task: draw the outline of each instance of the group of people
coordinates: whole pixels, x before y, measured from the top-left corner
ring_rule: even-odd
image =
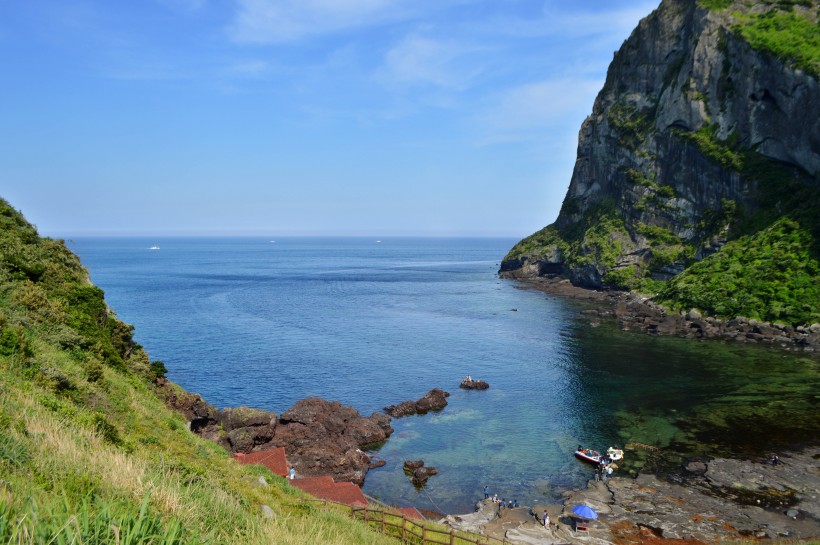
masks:
[[[612,461],[605,457],[600,459],[599,463],[595,465],[595,481],[606,481],[607,477],[613,474]]]
[[[499,505],[499,508],[519,508],[519,503],[517,499],[513,500],[514,499],[506,500],[503,498],[499,499],[498,494],[494,494],[491,499],[488,485],[485,485],[483,491],[485,500],[490,499],[495,504]]]
[[[519,508],[520,506],[518,499],[505,500],[503,497],[499,499],[497,494],[490,495],[489,489],[488,485],[485,485],[483,491],[485,500],[489,500],[498,505],[499,509],[510,508]],[[534,516],[539,523],[543,524],[544,528],[549,529],[551,522],[548,512],[545,509],[541,517],[530,507],[530,514]]]

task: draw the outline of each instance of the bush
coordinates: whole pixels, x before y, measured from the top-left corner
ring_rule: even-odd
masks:
[[[738,316],[798,325],[820,321],[820,264],[811,254],[812,235],[790,218],[782,218],[760,233],[727,243],[720,251],[693,265],[671,280],[658,296],[659,301],[678,309],[698,308],[711,314],[728,318]]]
[[[156,378],[162,378],[166,376],[167,372],[167,368],[162,360],[153,360],[150,364],[149,368]]]

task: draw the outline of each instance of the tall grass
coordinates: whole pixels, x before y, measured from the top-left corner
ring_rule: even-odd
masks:
[[[132,328],[118,320],[105,304],[102,291],[90,285],[87,272],[62,242],[41,238],[22,216],[0,198],[0,544],[255,544],[265,543],[290,544],[316,543],[382,545],[393,541],[344,516],[305,508],[298,493],[283,479],[258,466],[239,466],[222,448],[190,433],[182,416],[169,410],[154,392],[153,381],[162,371],[132,339]],[[270,506],[276,517],[263,517],[262,505]],[[264,476],[269,486],[259,486],[258,476]]]

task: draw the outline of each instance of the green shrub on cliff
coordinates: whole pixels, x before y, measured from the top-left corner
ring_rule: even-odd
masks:
[[[166,371],[161,362],[152,362],[132,337],[132,327],[119,321],[105,303],[102,291],[92,285],[78,259],[61,241],[40,238],[32,225],[0,198],[0,543],[30,544],[61,543],[106,544],[279,544],[332,543],[341,545],[394,543],[341,514],[315,510],[298,500],[303,494],[260,466],[240,466],[220,447],[190,433],[182,416],[168,409],[153,391],[153,380]],[[270,506],[277,516],[269,519],[262,516],[261,505]],[[259,487],[258,476],[264,476],[271,486]]]
[[[782,0],[765,2],[767,10],[760,12],[748,12],[748,6],[733,0],[698,0],[698,5],[709,10],[723,11],[730,7],[741,9],[731,14],[736,18],[735,29],[755,49],[768,52],[777,58],[820,79],[820,23],[818,19],[820,8],[815,0]],[[762,3],[756,2],[754,6],[759,7]]]
[[[793,11],[785,12],[774,10],[764,14],[745,16],[742,23],[739,27],[739,31],[752,47],[768,52],[782,61],[788,62],[807,73],[813,75],[816,79],[820,79],[820,23],[811,20],[797,12]],[[815,4],[814,9],[816,18],[818,9]]]
[[[790,218],[782,218],[763,231],[728,243],[717,253],[693,265],[672,279],[659,294],[658,300],[674,308],[684,310],[696,308],[721,317],[745,316],[749,318],[793,324],[820,322],[820,264],[810,251],[813,235]]]
[[[527,237],[518,242],[508,253],[503,260],[508,261],[518,259],[524,256],[536,257],[553,248],[566,249],[566,245],[558,231],[552,224]]]

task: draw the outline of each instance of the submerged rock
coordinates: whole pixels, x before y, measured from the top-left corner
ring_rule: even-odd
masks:
[[[438,474],[437,468],[431,467],[425,467],[423,459],[416,461],[405,461],[403,468],[405,473],[409,475],[412,483],[417,487],[421,487],[425,485],[430,476]]]

